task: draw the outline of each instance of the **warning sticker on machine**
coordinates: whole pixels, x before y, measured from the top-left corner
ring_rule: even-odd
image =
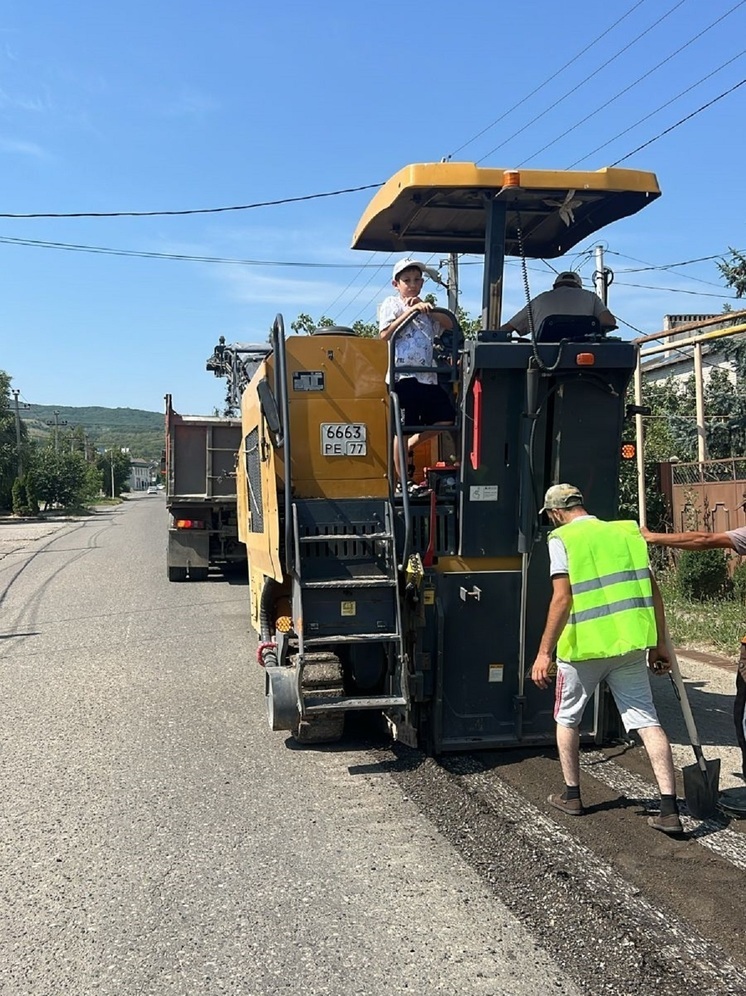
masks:
[[[324,371],[295,371],[293,374],[293,390],[297,392],[319,392],[324,390],[325,384]]]
[[[356,601],[341,601],[341,616],[356,616]]]
[[[469,492],[469,497],[470,501],[498,501],[498,486],[484,486],[471,486]]]
[[[491,663],[489,666],[488,682],[503,682],[504,665],[501,663]]]

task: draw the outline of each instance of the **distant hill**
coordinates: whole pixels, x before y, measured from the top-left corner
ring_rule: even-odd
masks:
[[[82,428],[91,443],[98,448],[115,447],[127,448],[133,458],[159,460],[164,444],[164,413],[129,408],[78,407],[32,405],[20,413],[32,439],[47,439],[53,437],[56,411],[60,440],[77,427]]]

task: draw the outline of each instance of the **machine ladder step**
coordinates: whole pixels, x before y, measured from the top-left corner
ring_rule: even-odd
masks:
[[[345,589],[360,588],[393,587],[397,587],[397,582],[396,578],[382,577],[376,578],[359,578],[335,579],[320,581],[307,581],[301,580],[301,588],[306,589]]]
[[[407,705],[407,700],[401,696],[381,695],[383,696],[349,697],[307,697],[304,701],[304,714],[312,714],[336,711],[384,709]]]
[[[348,541],[389,540],[393,539],[392,535],[387,532],[378,532],[374,533],[363,532],[359,533],[325,533],[314,535],[304,535],[299,537],[300,544],[326,543],[332,541]]]
[[[377,633],[343,634],[339,635],[331,634],[319,637],[304,638],[303,642],[304,648],[316,645],[325,645],[330,646],[334,644],[349,643],[361,643],[370,642],[372,643],[398,641],[400,638],[399,634],[395,632]]]

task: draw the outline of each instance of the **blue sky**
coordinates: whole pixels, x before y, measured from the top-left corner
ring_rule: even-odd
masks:
[[[579,269],[589,287],[594,259],[581,253],[601,241],[615,276],[608,301],[615,314],[641,333],[658,331],[665,314],[719,312],[726,302],[740,308],[711,260],[663,269],[682,262],[746,248],[744,162],[746,85],[734,89],[746,76],[746,0],[652,0],[483,2],[410,4],[228,0],[135,0],[115,5],[92,0],[7,2],[0,12],[0,158],[3,178],[0,215],[178,211],[252,204],[381,183],[406,164],[446,158],[502,168],[599,169],[651,142],[619,165],[656,172],[664,195],[648,209],[609,228],[552,267]],[[228,341],[262,341],[278,311],[288,324],[301,312],[331,315],[340,325],[375,318],[376,305],[389,291],[391,256],[349,250],[352,233],[374,190],[251,210],[171,216],[88,218],[0,218],[2,277],[0,363],[25,401],[43,404],[131,407],[160,411],[167,392],[181,412],[208,412],[223,404],[224,382],[205,371],[205,362],[220,334]],[[202,262],[41,247],[29,241],[122,251],[254,261],[263,265]],[[462,305],[479,313],[481,269],[467,258],[461,268]],[[524,304],[517,263],[507,269],[504,318]],[[533,260],[528,271],[534,295],[551,285],[550,265]]]

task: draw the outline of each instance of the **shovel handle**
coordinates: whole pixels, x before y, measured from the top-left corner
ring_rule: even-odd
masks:
[[[683,680],[667,626],[665,632],[665,639],[669,661],[671,665],[671,677],[677,691],[687,731],[698,765],[703,773],[707,771],[705,758],[702,752],[700,740]]]

